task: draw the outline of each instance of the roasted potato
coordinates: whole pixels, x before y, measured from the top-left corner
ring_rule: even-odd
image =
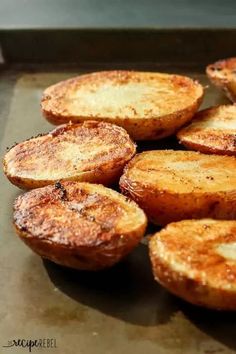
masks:
[[[146,213],[150,221],[160,225],[164,225],[171,222],[186,219],[210,217],[217,219],[236,219],[236,159],[230,156],[208,155],[190,151],[183,151],[163,150],[161,151],[148,151],[137,155],[128,163],[120,180],[120,187],[123,194],[135,200]]]
[[[58,180],[72,180],[99,183],[108,185],[118,180],[126,163],[135,153],[136,147],[125,130],[122,128],[109,123],[93,121],[89,121],[84,123],[63,125],[44,135],[33,138],[16,145],[6,153],[3,163],[6,176],[12,183],[23,189],[29,189],[43,186],[54,183]]]
[[[216,63],[208,65],[206,69],[206,72],[208,77],[214,85],[215,85],[221,89],[232,102],[236,102],[236,57],[234,58],[230,58],[223,60],[217,61]]]
[[[209,108],[199,112],[195,116],[192,122],[187,126],[181,129],[177,134],[179,141],[186,147],[192,150],[196,150],[205,153],[211,153],[236,156],[236,105],[223,105],[215,107]]]
[[[149,243],[150,256],[155,279],[171,292],[191,303],[214,309],[229,310],[236,310],[236,221],[219,221],[211,219],[202,219],[200,220],[187,220],[169,224],[166,228],[155,234],[151,239]]]
[[[32,250],[41,256],[61,265],[83,270],[97,270],[112,266],[129,253],[139,242],[144,234],[147,222],[145,214],[134,202],[129,200],[117,192],[100,185],[69,181],[32,190],[18,197],[14,204],[14,223],[17,234]]]
[[[59,124],[71,121],[74,122],[79,122],[91,119],[107,121],[124,127],[134,140],[142,140],[159,139],[171,135],[184,124],[189,121],[197,110],[202,100],[203,94],[203,87],[197,82],[187,77],[160,73],[125,71],[105,71],[80,76],[61,82],[46,89],[44,92],[41,103],[42,111],[46,118],[53,124]]]

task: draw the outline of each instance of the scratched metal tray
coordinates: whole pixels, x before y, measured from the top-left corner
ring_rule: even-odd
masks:
[[[86,273],[63,268],[40,258],[29,250],[16,236],[12,227],[12,202],[21,191],[8,182],[1,172],[0,179],[0,216],[1,220],[0,257],[0,354],[27,352],[29,348],[11,347],[16,339],[36,339],[51,338],[55,339],[57,348],[39,349],[32,348],[32,352],[72,354],[79,353],[94,354],[118,354],[131,352],[137,354],[195,354],[236,353],[236,314],[210,311],[192,306],[174,297],[157,284],[153,279],[145,241],[124,261],[111,269],[97,273]],[[236,30],[193,30],[163,31],[159,30],[105,31],[46,31],[0,31],[0,41],[2,48],[2,63],[0,67],[0,121],[1,157],[8,146],[39,133],[48,131],[53,127],[42,117],[39,106],[42,91],[49,85],[74,75],[95,70],[120,68],[131,69],[175,72],[188,75],[199,80],[206,87],[206,94],[202,107],[228,102],[222,94],[210,85],[204,73],[206,63],[224,57],[234,55],[232,45],[236,40]],[[139,144],[139,150],[165,148],[169,146],[179,147],[177,142],[172,138],[157,142]],[[156,231],[153,225],[149,231]]]

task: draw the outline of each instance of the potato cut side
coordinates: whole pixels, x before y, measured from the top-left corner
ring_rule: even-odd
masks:
[[[221,60],[207,66],[206,71],[207,74],[212,83],[221,89],[232,102],[236,102],[236,57],[232,58],[230,58],[223,60]]]
[[[203,219],[199,220],[186,220],[170,224],[164,229],[154,235],[149,242],[149,250],[155,279],[174,294],[194,304],[214,309],[231,310],[236,310],[236,221],[222,221],[210,219]]]
[[[147,222],[145,214],[134,202],[129,200],[119,193],[100,185],[69,181],[32,190],[18,197],[14,204],[14,225],[19,236],[31,249],[41,256],[59,264],[78,269],[91,270],[97,270],[112,266],[129,253],[139,242],[144,234]]]
[[[236,219],[236,159],[230,156],[208,155],[190,151],[183,151],[163,150],[161,151],[148,151],[137,155],[128,163],[120,180],[120,187],[123,193],[137,202],[144,210],[151,221],[160,225],[164,225],[170,222],[186,219],[210,217],[218,219]]]
[[[211,153],[236,156],[236,105],[222,105],[220,106],[214,107],[198,112],[191,123],[186,127],[182,128],[177,134],[179,141],[186,147],[193,150],[197,150],[204,153]]]
[[[83,75],[61,82],[46,89],[44,92],[41,103],[42,111],[46,118],[53,124],[59,124],[71,121],[76,122],[92,119],[107,121],[124,127],[135,140],[156,139],[162,138],[172,134],[185,123],[189,121],[197,110],[202,100],[203,94],[203,88],[199,83],[187,77],[160,73],[125,71],[106,71]]]
[[[125,165],[135,153],[136,147],[125,130],[122,128],[109,123],[93,121],[83,123],[63,125],[45,135],[30,139],[16,145],[6,154],[3,162],[5,174],[11,182],[21,188],[28,189],[35,188],[51,184],[58,180],[73,180],[98,183],[108,185],[119,179]]]

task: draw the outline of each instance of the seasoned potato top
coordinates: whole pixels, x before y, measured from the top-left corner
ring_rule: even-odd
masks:
[[[100,185],[86,183],[72,182],[57,183],[55,185],[51,185],[41,188],[35,189],[19,196],[14,203],[14,222],[16,227],[28,237],[34,237],[61,244],[73,247],[76,246],[93,247],[108,242],[115,237],[129,237],[129,233],[141,227],[145,232],[146,218],[143,212],[134,202],[130,201],[119,193]]]
[[[236,194],[236,160],[234,157],[213,155],[207,155],[196,152],[185,151],[161,150],[159,151],[148,151],[137,155],[129,162],[121,179],[121,185],[125,184],[129,184],[129,189],[135,188],[136,194],[138,194],[138,186],[143,185],[147,190],[150,186],[152,194],[156,190],[165,192],[166,191],[176,193],[189,193],[193,192],[197,193],[218,192],[231,191]]]
[[[97,170],[108,163],[110,169],[124,165],[135,153],[135,146],[124,129],[115,125],[108,123],[91,121],[78,124],[69,124],[61,126],[49,133],[38,137],[33,138],[18,144],[14,147],[5,155],[4,162],[5,172],[9,175],[38,180],[53,180],[64,179]]]
[[[205,129],[205,130],[228,131],[236,134],[236,105],[222,105],[220,106],[214,107],[207,109],[201,111],[196,114],[192,122],[185,128],[183,130],[187,131],[191,130],[191,131],[196,133],[200,130]]]
[[[210,219],[202,219],[200,220],[188,220],[170,224],[160,232],[154,235],[150,243],[151,252],[163,261],[169,264],[171,268],[179,273],[179,276],[186,275],[192,279],[198,279],[198,281],[216,288],[220,287],[230,290],[236,290],[236,221],[218,221]]]
[[[236,151],[236,105],[223,105],[211,108],[198,112],[191,123],[186,127],[180,130],[177,135],[180,141],[199,144],[201,145],[205,145],[217,150],[218,149],[230,152]]]
[[[203,89],[201,85],[187,77],[160,73],[123,71],[107,71],[78,76],[69,80],[61,82],[46,89],[42,99],[42,107],[44,111],[50,112],[54,115],[73,116],[77,117],[104,118],[153,118],[170,114],[176,111],[182,110],[191,105],[203,95]]]

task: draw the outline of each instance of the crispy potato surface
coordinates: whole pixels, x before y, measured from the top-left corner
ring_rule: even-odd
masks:
[[[106,185],[112,184],[119,179],[125,165],[135,153],[136,147],[125,130],[113,124],[103,122],[91,121],[82,123],[62,125],[49,133],[38,137],[32,138],[16,145],[7,152],[3,161],[4,171],[9,180],[14,184],[23,189],[30,189],[39,187],[54,183],[58,180],[72,180],[99,183]]]
[[[221,89],[232,102],[236,102],[236,57],[232,57],[234,58],[229,58],[224,60],[220,60],[215,63],[211,64],[207,66],[206,71],[208,77],[214,85],[215,85]]]
[[[41,102],[42,112],[48,120],[54,124],[59,124],[69,122],[79,122],[92,119],[107,121],[124,127],[134,140],[146,140],[163,138],[172,134],[185,123],[189,121],[197,110],[202,100],[203,94],[203,87],[197,82],[185,76],[148,72],[120,71],[104,71],[83,75],[61,82],[50,87],[45,90]]]
[[[232,155],[236,156],[236,105],[222,105],[220,106],[214,107],[198,112],[191,123],[187,126],[181,129],[177,134],[178,139],[183,145],[191,150],[196,150],[205,153],[212,153],[226,155]]]
[[[160,225],[164,225],[171,222],[186,219],[209,217],[219,219],[236,219],[236,159],[230,156],[208,155],[190,151],[159,150],[161,151],[148,151],[137,155],[128,163],[120,180],[120,187],[122,192],[137,202],[146,213],[150,221]]]
[[[214,309],[231,310],[236,310],[236,221],[222,221],[210,219],[203,219],[199,220],[187,220],[169,224],[166,228],[155,234],[151,239],[149,243],[150,256],[152,264],[155,279],[174,294],[194,304]]]
[[[101,185],[69,181],[32,190],[18,197],[14,204],[14,224],[18,235],[32,250],[41,256],[61,265],[83,270],[97,270],[112,266],[129,253],[139,242],[144,234],[147,222],[145,214],[134,202],[129,200],[122,195]]]

